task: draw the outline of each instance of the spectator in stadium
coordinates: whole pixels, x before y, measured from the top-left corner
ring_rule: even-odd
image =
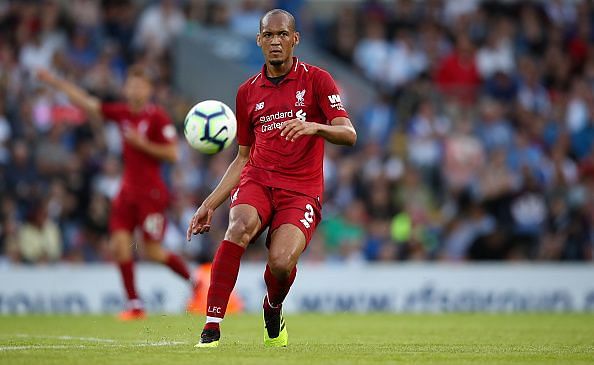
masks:
[[[176,35],[180,34],[184,27],[186,22],[185,16],[179,4],[178,0],[160,0],[158,4],[147,7],[140,16],[134,40],[136,47],[152,55],[159,56],[163,55],[167,48],[169,43],[173,40]]]
[[[19,225],[20,221],[16,215],[17,210],[16,207],[16,202],[10,198],[4,197],[1,202],[0,211],[1,225],[2,229],[0,232],[0,263],[18,263],[21,261],[19,244]]]
[[[236,8],[232,12],[230,19],[230,28],[232,31],[245,37],[253,37],[253,30],[257,29],[260,19],[264,13],[263,9],[259,6],[258,1],[252,0],[242,0]]]
[[[388,44],[385,38],[385,25],[380,22],[374,21],[368,21],[365,25],[364,29],[365,35],[363,39],[358,43],[354,51],[354,62],[360,69],[365,76],[379,85],[384,81],[383,78],[388,55]]]
[[[487,35],[487,39],[484,45],[477,51],[477,67],[483,80],[489,79],[498,72],[507,74],[511,74],[515,67],[515,62],[513,53],[512,42],[507,36],[507,20],[499,20],[494,29]]]
[[[61,259],[62,251],[62,243],[59,229],[55,222],[49,219],[47,201],[34,201],[28,212],[27,222],[19,228],[18,241],[20,256],[25,263],[34,264],[55,262]]]
[[[6,165],[10,158],[9,154],[8,141],[10,140],[12,132],[11,124],[8,120],[5,111],[5,107],[4,100],[0,100],[0,165]]]
[[[474,47],[470,38],[464,34],[458,34],[456,37],[455,48],[437,67],[435,74],[435,81],[443,94],[448,97],[466,104],[475,102],[478,88],[481,81],[476,62]]]
[[[37,196],[40,183],[37,170],[30,154],[30,150],[27,145],[23,140],[17,140],[12,143],[11,159],[6,170],[6,191],[16,202],[17,215],[22,218],[26,215],[25,211],[30,198]]]

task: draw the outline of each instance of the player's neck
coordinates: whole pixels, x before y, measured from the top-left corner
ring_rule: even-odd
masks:
[[[142,103],[128,102],[130,109],[133,113],[137,113],[143,110],[145,107],[147,103],[144,102]]]
[[[289,73],[293,65],[293,58],[292,56],[289,60],[278,65],[272,65],[268,63],[266,66],[266,74],[267,76],[272,78],[279,77],[285,75]]]

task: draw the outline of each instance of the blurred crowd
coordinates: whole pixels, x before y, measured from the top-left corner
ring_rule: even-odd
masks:
[[[325,213],[331,218],[322,226],[323,240],[341,256],[358,260],[430,259],[447,260],[591,260],[594,245],[594,10],[589,1],[418,1],[402,0],[390,2],[368,1],[352,6],[343,6],[334,20],[319,25],[320,44],[345,62],[356,68],[381,91],[381,96],[356,119],[361,142],[358,152],[343,159],[329,153],[328,201],[340,214]]]
[[[330,16],[316,15],[308,1],[240,1],[231,3],[199,0],[122,1],[112,0],[29,0],[0,2],[0,261],[7,262],[40,263],[60,261],[93,262],[110,260],[107,228],[110,202],[119,189],[121,169],[121,138],[114,124],[95,130],[64,96],[38,83],[34,70],[43,67],[78,83],[103,100],[117,100],[128,65],[141,62],[156,75],[155,101],[167,108],[178,130],[192,101],[173,89],[173,57],[169,49],[176,36],[193,24],[226,29],[244,35],[255,34],[261,14],[278,5],[295,13],[303,34],[367,79],[379,92],[378,99],[352,116],[360,137],[354,150],[326,144],[324,218],[303,259],[312,262],[349,262],[415,260],[592,260],[594,245],[594,9],[589,1],[411,1],[365,1],[345,3]],[[232,148],[210,158],[191,151],[180,137],[181,161],[163,169],[173,195],[164,245],[193,261],[208,261],[226,229],[228,209],[225,205],[216,211],[212,232],[185,242],[186,225],[201,200],[215,187],[235,153]],[[267,252],[260,241],[249,247],[245,260],[263,260]],[[137,245],[140,259],[143,245]]]

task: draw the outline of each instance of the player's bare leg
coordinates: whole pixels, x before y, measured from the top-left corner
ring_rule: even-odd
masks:
[[[149,240],[145,240],[144,252],[146,256],[146,258],[154,262],[160,263],[164,264],[167,259],[167,252],[160,246],[160,242],[156,241]]]
[[[299,228],[292,224],[283,224],[272,233],[269,249],[268,260],[264,277],[267,288],[267,293],[263,304],[265,328],[264,335],[264,342],[265,346],[282,347],[287,346],[288,342],[288,334],[282,312],[282,304],[287,295],[296,275],[296,267],[298,260],[306,245],[306,240],[304,234]]]
[[[111,237],[111,243],[114,259],[117,263],[121,273],[124,286],[127,296],[128,301],[127,305],[127,309],[119,314],[119,319],[124,320],[144,319],[146,316],[142,303],[137,294],[134,279],[134,264],[133,251],[132,236],[130,232],[126,230],[116,230]]]
[[[144,247],[145,253],[148,259],[155,262],[160,263],[168,267],[175,273],[183,279],[193,284],[189,270],[183,259],[178,255],[170,251],[164,249],[161,245],[160,241],[150,240],[145,240],[145,245]]]
[[[198,282],[191,275],[188,267],[185,261],[178,255],[163,248],[160,241],[145,239],[144,251],[147,259],[165,265],[189,284],[192,290],[192,295],[190,301],[191,302],[198,293]]]
[[[260,229],[261,224],[257,210],[252,206],[245,204],[240,204],[232,208],[230,212],[230,222],[224,239],[217,250],[212,264],[210,285],[207,300],[207,314],[206,323],[202,332],[200,341],[195,347],[214,347],[218,346],[220,335],[220,322],[223,320],[230,295],[236,283],[241,257],[247,246]]]

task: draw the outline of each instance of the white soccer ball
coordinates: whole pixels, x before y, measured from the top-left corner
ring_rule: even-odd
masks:
[[[234,113],[225,103],[215,100],[207,100],[198,103],[191,108],[187,114],[184,123],[184,134],[186,139],[190,146],[199,151],[206,154],[214,154],[219,152],[231,145],[236,135],[236,118]]]

